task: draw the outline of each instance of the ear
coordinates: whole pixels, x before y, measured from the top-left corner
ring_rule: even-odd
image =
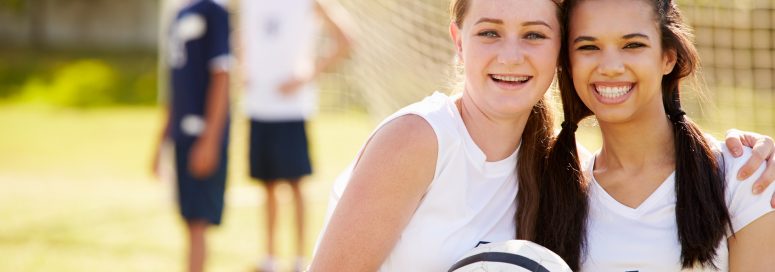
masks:
[[[665,75],[670,74],[673,70],[677,61],[677,53],[675,49],[667,49],[663,54],[663,75]]]
[[[462,51],[462,38],[461,36],[459,27],[456,25],[454,21],[450,22],[449,30],[451,38],[454,43],[457,57],[461,64],[462,62],[463,64]]]

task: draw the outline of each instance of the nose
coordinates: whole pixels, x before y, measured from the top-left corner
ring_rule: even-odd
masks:
[[[600,74],[611,77],[617,76],[625,72],[625,68],[624,63],[622,57],[618,53],[613,50],[607,50],[609,51],[604,53],[601,61],[597,69]]]
[[[501,48],[497,58],[498,63],[508,65],[517,65],[521,64],[525,62],[525,54],[524,49],[520,44],[518,40],[511,40],[506,42],[502,48]]]

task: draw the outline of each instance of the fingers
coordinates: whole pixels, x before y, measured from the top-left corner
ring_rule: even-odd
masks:
[[[769,159],[766,163],[766,169],[762,174],[755,182],[753,186],[753,193],[758,194],[764,191],[775,179],[775,161]],[[774,204],[775,202],[775,194],[773,197]]]
[[[731,152],[734,157],[740,157],[743,153],[743,145],[740,137],[733,135],[731,135],[730,131],[727,132],[727,133],[725,141],[727,147]]]
[[[764,152],[767,150],[760,148],[758,149],[754,149],[750,158],[746,162],[739,170],[737,174],[737,179],[742,180],[746,179],[752,175],[753,173],[761,164],[767,157],[769,154]]]
[[[771,207],[775,208],[775,193],[774,191],[771,201]]]
[[[281,93],[285,95],[289,95],[293,94],[296,90],[300,88],[302,84],[302,82],[296,80],[292,80],[285,83],[281,85],[279,89],[280,89]]]
[[[754,147],[754,151],[758,148],[759,148],[763,149],[762,154],[766,154],[768,155],[764,157],[768,160],[770,160],[774,157],[775,149],[775,143],[772,138],[768,136],[760,135],[756,144]]]

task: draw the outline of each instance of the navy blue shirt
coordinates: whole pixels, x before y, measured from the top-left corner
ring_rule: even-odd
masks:
[[[205,126],[204,121],[206,102],[212,74],[218,63],[228,63],[230,53],[229,40],[229,20],[227,11],[219,5],[209,0],[201,0],[188,5],[180,11],[170,29],[169,60],[171,80],[171,119],[169,131],[173,140],[191,139],[200,135]],[[224,135],[228,135],[229,122],[227,118]]]

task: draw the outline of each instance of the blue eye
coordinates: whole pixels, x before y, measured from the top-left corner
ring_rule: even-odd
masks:
[[[487,31],[484,31],[477,33],[477,36],[485,37],[490,38],[494,38],[499,37],[498,33],[494,31],[490,30],[485,30]]]
[[[534,32],[529,32],[531,33],[527,33],[524,37],[525,39],[532,40],[546,39],[547,37],[547,36],[540,33]]]
[[[635,48],[646,47],[646,45],[642,43],[636,42],[632,42],[634,43],[630,43],[626,44],[624,48],[628,48],[632,49]]]

